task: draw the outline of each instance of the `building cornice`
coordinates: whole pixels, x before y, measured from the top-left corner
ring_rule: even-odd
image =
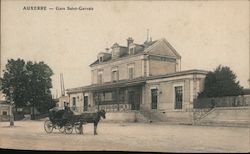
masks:
[[[138,84],[148,82],[152,82],[153,80],[170,79],[168,78],[179,77],[185,77],[188,75],[204,75],[204,76],[209,72],[205,70],[192,69],[194,70],[189,70],[172,73],[167,74],[163,75],[152,76],[146,77],[142,77],[131,80],[121,80],[115,83],[111,82],[107,82],[102,84],[94,84],[86,86],[80,87],[75,88],[67,89],[66,90],[68,94],[79,93],[86,91],[94,90],[92,89],[94,88],[99,88],[101,89],[110,88],[115,85],[124,87],[133,85],[134,84]]]

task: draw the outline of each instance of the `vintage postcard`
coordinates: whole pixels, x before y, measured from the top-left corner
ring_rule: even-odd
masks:
[[[100,151],[145,152],[250,152],[250,63],[249,19],[250,4],[248,0],[237,1],[232,0],[176,1],[123,0],[113,1],[98,0],[94,1],[80,0],[1,0],[1,18],[0,99],[0,149],[44,151]]]

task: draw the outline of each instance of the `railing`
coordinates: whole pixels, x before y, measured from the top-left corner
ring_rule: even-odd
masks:
[[[118,104],[120,105],[116,104],[112,104],[108,105],[99,105],[99,110],[103,109],[104,110],[107,112],[124,112],[131,111],[131,104]],[[95,106],[95,109],[98,110],[98,106]]]
[[[194,108],[197,109],[207,108],[222,107],[235,107],[246,106],[250,106],[250,96],[227,96],[229,97],[225,97],[209,98],[200,98],[194,101]]]

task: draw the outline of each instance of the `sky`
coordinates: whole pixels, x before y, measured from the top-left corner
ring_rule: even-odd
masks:
[[[133,37],[135,43],[143,43],[147,37],[147,29],[149,29],[149,35],[154,40],[165,38],[176,50],[182,57],[182,70],[197,69],[212,71],[219,65],[228,66],[236,73],[241,86],[249,88],[248,80],[250,75],[249,36],[249,1],[113,1],[109,2],[105,1],[33,1],[29,1],[3,0],[1,6],[1,66],[3,70],[8,58],[14,59],[21,58],[27,61],[43,61],[51,67],[54,73],[52,77],[53,85],[52,94],[60,96],[60,73],[62,73],[64,78],[64,85],[66,89],[83,86],[91,84],[90,64],[95,61],[99,52],[105,51],[105,48],[110,47],[116,42],[122,45],[126,46],[126,38]],[[47,10],[43,11],[39,10],[23,10],[23,6],[46,6]],[[94,10],[67,10],[68,7],[89,7]],[[66,10],[56,10],[56,7],[65,8]],[[50,11],[49,8],[55,8]]]

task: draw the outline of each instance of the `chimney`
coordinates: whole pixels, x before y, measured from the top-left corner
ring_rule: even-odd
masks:
[[[133,41],[132,37],[129,37],[127,40],[127,47],[129,47],[132,42],[133,44],[134,39]]]
[[[105,48],[106,52],[108,53],[109,52],[109,48]]]

